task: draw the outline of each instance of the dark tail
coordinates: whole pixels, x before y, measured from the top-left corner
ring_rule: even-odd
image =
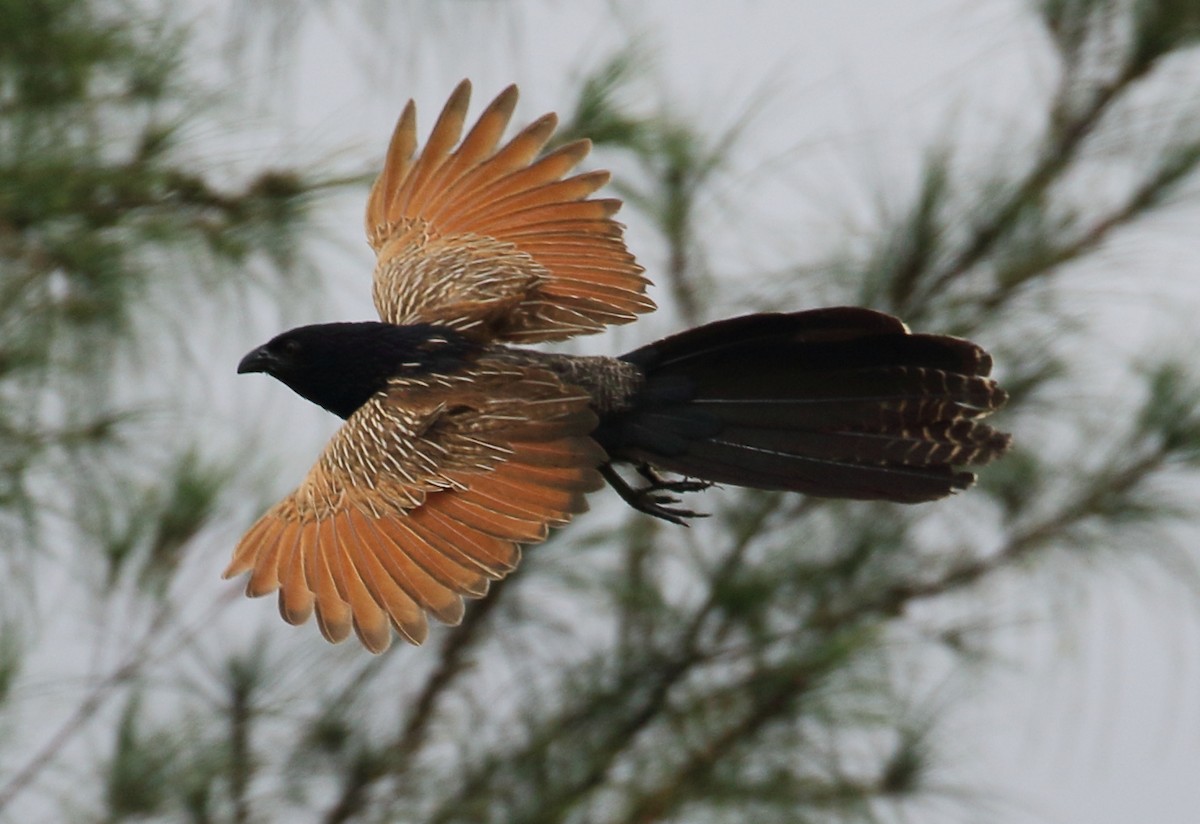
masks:
[[[813,496],[916,502],[933,500],[969,486],[975,477],[960,466],[985,463],[1005,452],[1011,438],[979,420],[1003,405],[1007,394],[988,378],[992,358],[976,344],[958,338],[913,334],[895,317],[862,308],[832,308],[788,314],[758,314],[717,322],[666,338],[622,357],[642,369],[647,380],[632,409],[605,418],[595,436],[614,458],[714,482],[764,489],[799,491]]]

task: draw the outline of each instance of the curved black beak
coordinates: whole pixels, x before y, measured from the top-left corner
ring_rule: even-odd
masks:
[[[276,360],[273,354],[264,347],[260,347],[247,354],[239,363],[237,370],[237,374],[260,372],[269,373]]]

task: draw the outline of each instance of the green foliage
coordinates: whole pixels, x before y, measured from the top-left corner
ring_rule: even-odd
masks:
[[[597,146],[628,151],[640,157],[655,155],[648,141],[655,129],[654,119],[632,115],[620,100],[621,92],[647,70],[647,59],[643,49],[636,44],[614,55],[608,62],[586,75],[582,80],[571,118],[556,132],[555,141],[560,144],[576,139],[589,139]]]
[[[1159,59],[1174,52],[1191,47],[1200,42],[1200,7],[1189,0],[1135,0],[1130,4],[1132,15],[1132,27],[1131,64],[1139,69],[1150,66]]]
[[[177,756],[175,735],[165,729],[148,734],[143,728],[142,697],[136,693],[129,698],[117,723],[113,753],[107,765],[105,780],[105,801],[110,821],[149,816],[162,812],[169,798],[171,773]]]
[[[1200,459],[1200,385],[1193,370],[1181,362],[1167,361],[1145,369],[1148,380],[1148,394],[1135,422],[1135,433],[1153,442],[1155,451],[1167,456],[1167,460],[1186,461],[1193,464]]]
[[[67,0],[5,2],[0,20],[0,281],[0,464],[6,469],[1,494],[8,513],[32,513],[27,481],[40,466],[78,461],[77,452],[110,443],[125,412],[111,405],[114,356],[151,324],[154,306],[146,294],[176,272],[194,277],[216,266],[245,265],[251,256],[265,257],[283,272],[295,263],[295,239],[310,193],[321,184],[290,170],[265,170],[239,188],[221,188],[180,160],[179,137],[197,107],[183,68],[185,29],[130,5]],[[182,278],[175,300],[187,300]]]
[[[907,214],[901,217],[892,228],[890,240],[879,247],[868,268],[869,277],[863,281],[862,301],[866,304],[896,306],[904,305],[910,301],[921,277],[931,269],[944,241],[941,236],[946,227],[950,184],[953,179],[949,151],[938,149],[928,155],[923,165],[918,192]]]
[[[95,495],[80,512],[91,535],[99,543],[105,563],[105,582],[110,588],[126,576],[148,591],[162,592],[171,580],[190,543],[211,523],[221,501],[221,493],[237,474],[231,466],[205,465],[194,447],[171,459],[162,469],[163,479],[149,486],[130,479],[111,481],[116,494],[109,496]]]
[[[23,649],[20,636],[20,627],[16,621],[10,618],[0,623],[0,707],[4,706],[11,698],[12,690],[21,673],[22,657]]]
[[[330,184],[298,170],[265,168],[242,183],[197,167],[187,157],[182,135],[202,121],[210,104],[187,72],[189,33],[166,12],[141,4],[84,0],[0,1],[0,531],[4,536],[5,609],[0,634],[0,716],[6,732],[0,810],[31,795],[63,749],[99,717],[110,700],[125,698],[98,781],[106,820],[142,818],[184,805],[198,816],[212,803],[212,765],[230,763],[202,739],[185,746],[175,726],[161,726],[147,709],[160,695],[140,678],[155,646],[173,626],[172,592],[181,566],[228,501],[231,459],[191,449],[177,436],[156,443],[151,419],[176,410],[178,383],[158,374],[155,398],[130,392],[129,361],[154,341],[155,363],[166,366],[198,294],[208,301],[246,292],[245,284],[294,275],[298,236],[314,193]],[[53,638],[66,618],[83,622],[60,659],[68,669],[101,627],[114,626],[111,642],[124,658],[109,673],[83,679],[76,709],[51,716],[62,725],[55,736],[33,735],[38,747],[8,746],[26,722],[24,676],[40,684],[46,675],[29,673],[28,655]]]

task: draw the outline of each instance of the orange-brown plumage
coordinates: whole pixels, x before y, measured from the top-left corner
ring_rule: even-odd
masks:
[[[300,487],[264,515],[238,545],[225,576],[251,572],[247,593],[256,597],[280,589],[280,610],[286,621],[303,622],[314,608],[323,634],[332,642],[344,639],[352,628],[366,647],[378,653],[390,643],[389,623],[411,642],[420,643],[428,632],[424,612],[453,624],[462,616],[462,598],[485,595],[489,583],[515,567],[520,544],[544,541],[550,527],[563,524],[584,507],[583,494],[604,484],[596,468],[606,456],[588,436],[596,422],[588,393],[564,385],[553,373],[484,356],[460,375],[397,378],[348,418]],[[553,438],[545,442],[537,426],[551,426]]]
[[[542,153],[557,124],[554,115],[543,116],[501,143],[518,98],[515,86],[500,92],[463,137],[471,86],[465,81],[455,89],[418,154],[415,105],[405,106],[368,199],[365,228],[378,257],[372,291],[382,323],[322,324],[288,331],[246,356],[238,371],[264,371],[345,420],[299,487],[263,515],[238,543],[225,576],[248,574],[247,595],[276,593],[283,620],[297,625],[314,616],[324,638],[337,643],[353,633],[374,653],[388,648],[394,631],[415,645],[426,639],[429,616],[451,626],[462,620],[465,598],[478,598],[517,566],[523,545],[538,543],[587,507],[585,496],[608,480],[629,504],[674,522],[694,514],[665,504],[661,492],[685,492],[715,482],[825,496],[913,503],[935,500],[970,485],[974,476],[960,467],[984,463],[1005,452],[1010,438],[983,422],[1007,397],[990,377],[991,358],[976,344],[950,337],[912,334],[898,319],[862,308],[745,316],[692,329],[615,358],[565,356],[509,347],[504,343],[556,340],[624,323],[653,308],[640,267],[625,248],[616,200],[590,197],[609,179],[601,170],[568,176],[591,148],[585,139]],[[612,469],[613,462],[635,463],[650,483],[635,490]],[[669,482],[654,475],[654,467],[704,481]]]
[[[398,324],[437,322],[484,340],[527,342],[558,339],[601,330],[605,325],[625,323],[655,307],[646,295],[642,269],[624,246],[620,225],[612,220],[620,201],[586,199],[608,180],[608,172],[587,172],[564,178],[591,150],[588,140],[573,141],[538,158],[558,122],[553,114],[539,118],[501,147],[499,141],[515,106],[517,91],[510,85],[485,111],[474,128],[460,141],[471,90],[466,80],[457,87],[436,122],[424,149],[416,157],[416,115],[411,101],[397,124],[384,167],[369,197],[366,219],[367,235],[379,255],[374,277],[374,298],[382,320]]]

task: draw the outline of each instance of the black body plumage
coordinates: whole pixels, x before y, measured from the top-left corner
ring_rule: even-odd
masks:
[[[453,329],[430,324],[398,325],[377,322],[324,323],[299,327],[283,333],[247,355],[239,364],[238,372],[264,372],[278,379],[302,397],[345,419],[383,388],[390,378],[434,373],[453,374],[461,370],[480,347]]]

